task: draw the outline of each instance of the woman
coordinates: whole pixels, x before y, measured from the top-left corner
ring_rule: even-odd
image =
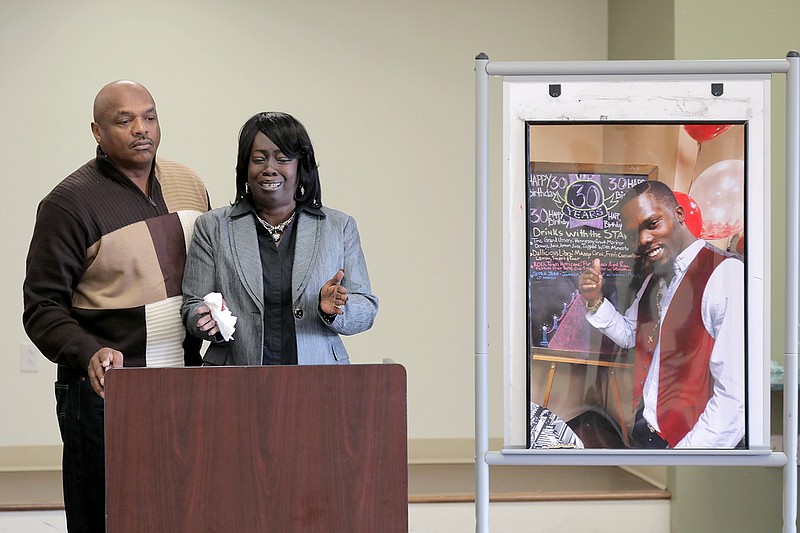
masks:
[[[348,364],[349,357],[339,336],[359,333],[372,327],[379,302],[372,292],[355,220],[344,213],[322,206],[320,181],[313,149],[305,127],[293,117],[285,113],[265,112],[251,117],[240,130],[236,177],[236,200],[232,206],[212,210],[197,219],[194,234],[188,253],[183,284],[184,301],[182,311],[183,322],[192,334],[212,342],[204,357],[204,365],[315,364]],[[203,298],[211,292],[220,293],[232,314],[238,318],[232,339],[225,341]]]

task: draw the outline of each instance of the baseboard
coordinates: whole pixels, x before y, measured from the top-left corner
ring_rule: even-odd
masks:
[[[465,439],[408,439],[408,464],[458,464],[475,462],[475,443],[473,439],[463,438]],[[501,450],[503,443],[503,438],[489,439],[489,450]]]
[[[620,468],[633,475],[649,483],[660,490],[666,490],[668,485],[667,481],[668,467],[666,466],[654,465],[638,465],[634,466],[620,466]]]
[[[408,439],[408,463],[413,464],[449,464],[474,463],[475,457],[475,450],[474,439]],[[39,446],[0,446],[0,472],[33,471],[60,470],[62,449],[61,445]],[[502,446],[502,439],[490,439],[490,449],[499,450]]]
[[[409,465],[438,464],[471,464],[475,462],[475,445],[473,439],[408,439],[408,461]],[[667,466],[639,466],[620,466],[621,469],[639,478],[660,490],[667,490]],[[501,450],[503,446],[503,438],[496,438],[489,441],[489,450]]]
[[[475,462],[475,448],[474,439],[408,439],[408,464],[470,464]],[[61,470],[62,445],[41,445],[39,446],[0,446],[0,472],[37,471]],[[652,471],[642,468],[635,469],[629,468],[632,473],[656,486],[663,488],[666,486],[665,473],[658,468]],[[489,450],[502,450],[503,438],[490,439]]]
[[[0,472],[38,471],[61,470],[62,445],[40,445],[38,446],[0,446]]]
[[[447,464],[474,463],[475,457],[475,450],[474,439],[408,439],[408,461],[412,464]],[[40,446],[0,446],[0,472],[59,470],[61,466],[62,447],[58,445]],[[490,449],[499,450],[502,446],[502,439],[490,439]]]

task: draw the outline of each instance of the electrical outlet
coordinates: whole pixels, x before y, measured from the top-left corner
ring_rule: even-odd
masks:
[[[39,360],[42,355],[33,344],[28,343],[21,345],[20,354],[20,372],[38,372],[38,366]]]

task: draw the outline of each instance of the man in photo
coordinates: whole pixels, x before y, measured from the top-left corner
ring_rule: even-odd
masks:
[[[638,264],[639,279],[634,278],[634,285],[641,283],[632,304],[621,314],[603,295],[603,278],[599,258],[579,277],[579,291],[585,303],[588,322],[622,348],[635,348],[635,368],[633,394],[634,426],[631,432],[631,448],[734,448],[742,445],[745,430],[744,417],[744,266],[741,260],[695,237],[685,225],[685,214],[668,185],[657,181],[644,181],[629,190],[621,202],[622,228]]]

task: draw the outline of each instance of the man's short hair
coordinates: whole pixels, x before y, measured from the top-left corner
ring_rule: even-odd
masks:
[[[670,209],[674,209],[679,205],[673,192],[669,186],[662,182],[653,180],[646,180],[638,184],[627,191],[620,203],[620,208],[635,198],[643,194],[649,194],[659,203]]]

